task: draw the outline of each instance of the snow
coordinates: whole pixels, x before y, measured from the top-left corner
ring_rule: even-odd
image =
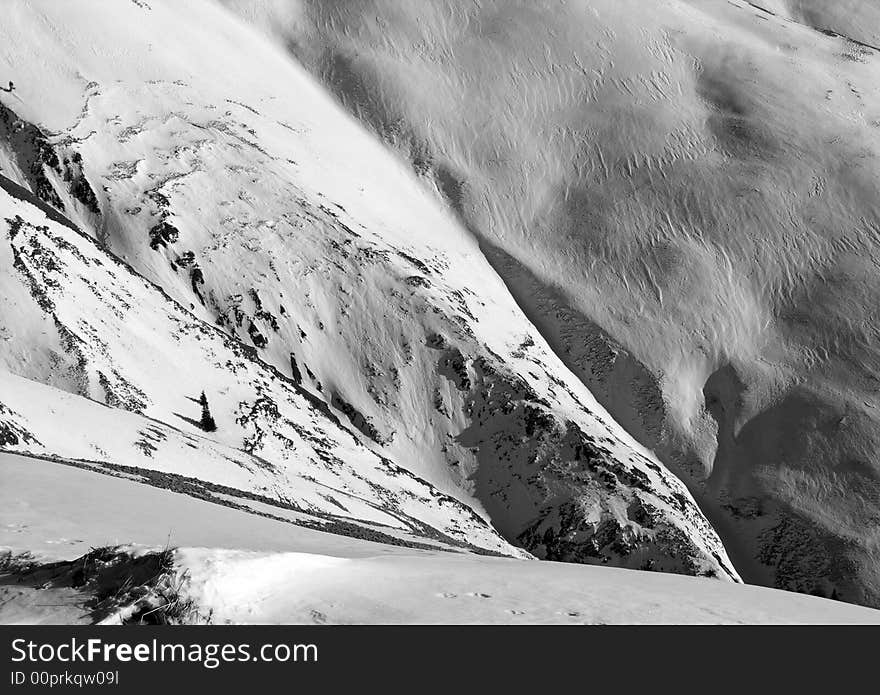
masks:
[[[348,558],[304,553],[260,553],[195,549],[179,550],[179,564],[189,577],[183,595],[194,599],[203,611],[209,611],[215,623],[496,624],[761,624],[880,623],[880,611],[775,590],[672,575],[548,562],[533,562],[440,554],[415,556],[398,553],[375,557]]]
[[[150,547],[199,546],[212,548],[332,554],[337,551],[347,557],[374,556],[393,551],[395,547],[317,531],[150,486],[122,477],[116,477],[63,464],[0,452],[0,547],[15,553],[27,552],[44,561],[72,560],[97,547],[123,545]]]
[[[181,558],[201,603],[231,620],[248,619],[223,603],[229,596],[265,619],[381,620],[380,613],[414,620],[420,595],[429,621],[438,617],[429,594],[504,596],[504,586],[472,587],[484,573],[520,577],[508,603],[521,599],[539,622],[557,618],[555,598],[521,593],[545,579],[581,606],[575,575],[618,601],[611,584],[646,583],[633,604],[586,603],[589,620],[673,619],[651,592],[696,590],[700,605],[684,604],[681,619],[710,622],[712,601],[762,595],[750,619],[767,620],[779,594],[735,593],[741,567],[749,580],[877,604],[877,411],[876,166],[880,97],[873,49],[815,29],[844,26],[842,13],[810,2],[774,2],[771,15],[744,2],[438,2],[417,17],[397,2],[337,3],[250,0],[126,3],[15,0],[0,25],[0,81],[14,79],[17,90],[0,101],[0,447],[34,459],[5,468],[26,489],[64,479],[74,488],[118,486],[121,498],[152,500],[169,518],[145,529],[140,521],[100,531],[120,510],[93,494],[94,518],[65,514],[38,524],[35,499],[13,507],[31,523],[17,547],[45,553],[55,544],[73,552],[94,537],[152,545],[194,506],[221,531],[233,517],[249,520],[227,537],[200,523],[183,532]],[[369,581],[390,574],[426,578],[398,614],[380,590],[334,614],[321,583],[349,573]],[[458,556],[468,551],[717,577],[710,582]],[[272,599],[251,606],[238,579],[262,566],[285,578],[301,570],[302,592],[285,600],[274,576],[253,590]],[[350,535],[457,552],[388,550],[394,561],[349,557]],[[242,508],[234,510],[150,488],[146,482]],[[199,424],[203,390],[218,428],[208,433]],[[264,525],[278,526],[281,548],[259,545]],[[519,609],[479,603],[488,622]],[[860,36],[870,38],[873,13],[862,10]],[[738,598],[715,618],[733,621]],[[791,621],[799,598],[774,617]],[[303,526],[349,534],[342,541]]]
[[[466,507],[371,452],[312,405],[303,393],[261,363],[248,360],[239,347],[174,304],[153,287],[98,252],[91,242],[0,191],[0,204],[10,205],[25,216],[6,254],[9,271],[3,278],[14,285],[1,296],[19,340],[6,342],[5,360],[10,369],[28,376],[58,374],[67,381],[52,384],[81,391],[83,381],[97,384],[97,391],[120,408],[107,408],[80,396],[54,390],[1,371],[2,402],[20,433],[15,444],[25,451],[174,473],[273,497],[311,513],[320,512],[408,529],[404,514],[444,527],[441,532],[493,549],[516,553]],[[18,257],[29,271],[29,289],[45,285],[41,301],[52,303],[50,326],[71,326],[58,340],[63,344],[68,334],[82,335],[70,364],[59,370],[59,343],[50,343],[42,355],[20,338],[35,320],[45,322],[26,293],[16,292],[15,256],[19,242],[24,250]],[[223,384],[210,392],[220,430],[211,439],[193,423],[200,410],[194,401],[205,384]],[[246,442],[252,436],[257,443],[247,452]],[[272,408],[281,403],[283,419]],[[57,428],[56,417],[66,424]],[[382,494],[375,486],[385,484]]]
[[[146,485],[130,477],[117,477],[64,464],[0,452],[0,556],[7,552],[40,563],[73,561],[96,548],[119,545],[134,555],[178,545],[257,551],[310,553],[320,555],[333,554],[344,558],[376,557],[401,551],[395,546],[323,532],[258,515],[267,511],[280,515],[280,510],[254,504],[257,514]],[[65,587],[55,569],[51,581],[22,582],[15,576],[0,574],[0,624],[91,624],[92,594],[75,583]],[[402,540],[413,543],[413,538],[400,533]],[[235,498],[235,503],[247,505],[249,501]]]
[[[39,561],[73,560],[95,547],[118,544],[146,549],[178,546],[175,571],[182,581],[184,599],[194,599],[202,620],[210,614],[213,623],[462,623],[498,624],[789,623],[879,623],[880,612],[812,597],[709,580],[602,567],[480,557],[474,555],[402,548],[311,530],[149,486],[128,479],[12,454],[0,454],[0,547],[16,552],[30,550]],[[71,623],[88,621],[83,593],[62,587],[42,591],[2,584],[0,618],[3,623]]]
[[[637,0],[487,0],[477,3],[440,0],[427,9],[388,0],[348,3],[224,0],[227,5],[290,51],[356,115],[405,159],[461,218],[526,314],[559,357],[622,425],[687,483],[749,581],[838,595],[880,606],[880,557],[876,535],[880,407],[877,385],[880,362],[878,259],[880,255],[880,128],[880,11],[876,2],[815,0],[707,0],[648,2]],[[711,392],[731,371],[741,387]]]
[[[14,75],[19,100],[3,101],[19,117],[43,128],[61,163],[53,169],[15,141],[0,146],[2,173],[25,187],[39,171],[82,236],[9,192],[0,194],[3,218],[24,220],[3,250],[1,310],[12,330],[0,347],[9,417],[34,440],[17,444],[18,451],[119,465],[193,478],[295,506],[301,513],[387,527],[396,532],[503,553],[580,560],[739,579],[717,535],[683,484],[609,416],[525,316],[468,228],[283,50],[214,2],[157,2],[136,4],[17,2],[0,31],[0,66]],[[219,430],[209,434],[199,430],[197,398],[204,389]],[[101,214],[88,207],[71,179],[91,186]],[[49,406],[76,426],[63,433],[45,415]],[[43,48],[36,61],[15,35],[32,36]]]

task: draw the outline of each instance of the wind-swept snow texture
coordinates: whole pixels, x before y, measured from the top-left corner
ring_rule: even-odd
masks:
[[[484,257],[478,241],[406,166],[335,102],[290,55],[215,1],[80,2],[7,2],[0,32],[0,70],[17,83],[0,108],[0,416],[2,447],[121,474],[211,499],[222,496],[340,534],[463,550],[739,579],[718,537],[683,484],[616,423],[550,348]],[[217,429],[202,427],[202,391]]]
[[[880,165],[880,6],[868,0],[689,0],[497,0],[418,3],[376,0],[354,3],[317,0],[224,0],[294,54],[356,114],[389,142],[458,214],[545,340],[617,420],[686,481],[719,532],[745,580],[880,606],[880,332]]]

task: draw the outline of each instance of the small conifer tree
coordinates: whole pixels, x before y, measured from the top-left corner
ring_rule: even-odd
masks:
[[[208,401],[204,390],[201,394],[199,401],[201,405],[202,409],[200,424],[201,429],[207,432],[213,432],[217,430],[217,427],[213,417],[210,412]]]

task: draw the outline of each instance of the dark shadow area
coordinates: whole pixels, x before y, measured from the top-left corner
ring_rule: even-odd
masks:
[[[176,412],[174,412],[173,415],[201,430],[202,429],[200,421],[186,416]]]

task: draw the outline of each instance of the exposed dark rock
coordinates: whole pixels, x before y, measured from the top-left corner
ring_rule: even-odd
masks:
[[[259,330],[255,323],[251,321],[248,327],[249,336],[255,347],[260,348],[265,348],[268,344],[268,340]]]
[[[465,358],[457,348],[451,348],[444,353],[438,364],[440,374],[451,380],[455,384],[458,389],[465,391],[470,389],[471,383]]]
[[[302,374],[298,366],[294,353],[290,352],[291,379],[298,385],[302,385]]]
[[[372,440],[380,444],[386,443],[386,441],[368,417],[364,415],[351,404],[344,400],[339,394],[334,393],[331,399],[332,406],[344,413],[353,426],[363,434]]]
[[[409,286],[414,287],[430,287],[431,283],[425,278],[421,276],[414,276],[416,275],[407,277],[405,281]]]
[[[158,250],[160,246],[166,248],[170,244],[176,243],[179,239],[180,233],[179,229],[167,221],[163,220],[151,228],[149,232],[150,246],[153,250]]]
[[[44,166],[60,174],[61,170],[59,158],[47,137],[38,127],[21,119],[11,109],[0,103],[0,138],[8,144],[20,169],[27,179],[27,183],[33,193],[42,200],[58,210],[64,210],[63,202],[46,174]]]
[[[69,160],[65,158],[63,178],[68,184],[71,195],[88,209],[92,214],[100,215],[101,211],[96,194],[84,174],[82,164],[82,158],[79,152],[73,152]]]

